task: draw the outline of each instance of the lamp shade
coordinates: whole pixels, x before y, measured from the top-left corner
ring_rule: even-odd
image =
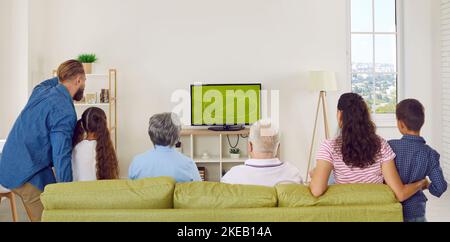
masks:
[[[325,71],[311,71],[310,74],[310,87],[312,91],[338,91],[337,84],[336,76],[335,72]]]

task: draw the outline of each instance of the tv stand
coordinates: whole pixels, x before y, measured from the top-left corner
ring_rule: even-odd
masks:
[[[222,126],[210,127],[208,130],[212,131],[221,132],[225,131],[229,131],[233,132],[234,131],[238,131],[245,130],[245,126],[243,125],[224,125],[226,126]]]
[[[244,164],[249,158],[247,148],[247,138],[241,138],[238,147],[241,151],[241,155],[239,159],[232,158],[229,152],[229,147],[227,141],[227,135],[233,136],[233,141],[239,136],[249,137],[249,128],[239,131],[223,131],[221,132],[211,131],[205,128],[201,129],[197,128],[186,128],[181,131],[181,136],[180,140],[182,144],[182,153],[194,160],[198,167],[206,167],[206,177],[205,181],[216,182],[220,182],[225,173],[235,166]],[[208,157],[203,157],[203,153],[207,153]]]

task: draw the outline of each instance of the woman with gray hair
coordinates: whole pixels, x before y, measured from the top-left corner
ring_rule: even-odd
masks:
[[[271,187],[282,183],[291,183],[298,184],[302,183],[300,172],[296,167],[288,163],[280,161],[278,157],[280,142],[280,136],[278,130],[272,127],[269,121],[259,121],[252,126],[250,130],[248,149],[251,159],[246,161],[245,165],[233,167],[222,179],[222,183],[234,184],[267,186]]]
[[[178,182],[184,182],[201,181],[198,169],[194,161],[191,159],[176,151],[174,147],[179,140],[181,129],[181,123],[179,118],[176,114],[170,113],[156,114],[150,119],[148,132],[151,140],[154,145],[154,149],[144,153],[135,157],[129,169],[129,178],[135,180],[137,179],[150,178],[165,176],[173,177]]]

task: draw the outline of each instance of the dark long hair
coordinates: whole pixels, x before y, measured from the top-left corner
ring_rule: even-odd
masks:
[[[348,166],[358,168],[366,168],[376,163],[377,156],[379,155],[381,148],[381,141],[376,132],[376,127],[371,118],[368,106],[364,100],[359,94],[349,93],[341,96],[338,105],[338,110],[342,112],[342,132],[338,140],[341,144],[341,150],[344,163]]]
[[[105,112],[99,108],[93,107],[86,110],[83,114],[81,119],[77,123],[73,139],[73,145],[74,147],[82,141],[87,133],[94,133],[97,141],[96,150],[96,172],[98,180],[103,180],[118,179],[119,175],[118,161],[115,150],[113,146],[107,124],[107,118]]]

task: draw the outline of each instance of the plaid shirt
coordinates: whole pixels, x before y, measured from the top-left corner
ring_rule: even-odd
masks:
[[[419,136],[406,135],[400,140],[393,140],[389,142],[392,149],[393,149],[397,156],[395,160],[399,174],[404,184],[408,184],[416,182],[429,177],[432,183],[429,188],[430,193],[439,198],[447,189],[447,183],[444,178],[442,170],[440,166],[440,154],[427,145],[425,140]],[[428,200],[422,191],[420,191],[403,203],[403,211],[405,220],[417,218],[425,217],[425,205]]]

